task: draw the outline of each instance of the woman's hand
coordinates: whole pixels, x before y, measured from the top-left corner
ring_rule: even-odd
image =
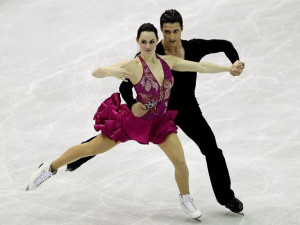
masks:
[[[133,75],[125,70],[121,68],[114,68],[116,69],[112,69],[112,76],[114,76],[114,77],[123,81],[127,82],[129,81],[125,79],[129,79],[133,78]]]
[[[146,106],[140,102],[136,102],[138,103],[133,104],[131,110],[134,115],[135,116],[137,117],[141,117],[145,115],[149,110],[147,107],[148,106]]]
[[[234,76],[238,76],[242,73],[244,68],[245,68],[245,63],[238,60],[233,64],[232,65],[230,70],[230,74]]]

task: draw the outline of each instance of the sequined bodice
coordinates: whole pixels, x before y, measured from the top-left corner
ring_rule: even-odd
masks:
[[[167,110],[169,98],[171,93],[171,87],[173,86],[174,80],[170,68],[166,62],[158,56],[156,57],[160,60],[164,74],[163,83],[161,87],[157,80],[144,60],[140,55],[139,58],[142,64],[143,69],[143,73],[141,79],[134,87],[136,91],[137,95],[137,101],[142,103],[147,106],[149,110],[142,118],[149,120],[157,118],[164,114]]]

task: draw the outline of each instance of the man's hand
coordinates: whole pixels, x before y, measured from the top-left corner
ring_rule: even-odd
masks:
[[[230,69],[230,74],[234,76],[238,76],[242,73],[244,68],[245,68],[245,63],[238,60],[233,64],[232,63],[231,71]]]
[[[133,104],[131,109],[133,114],[137,117],[141,117],[145,115],[149,110],[145,105],[140,102],[136,102],[138,103]]]

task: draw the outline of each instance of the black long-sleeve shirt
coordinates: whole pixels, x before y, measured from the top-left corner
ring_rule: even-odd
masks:
[[[185,51],[185,55],[184,59],[192,61],[198,62],[205,56],[212,53],[224,52],[228,59],[233,63],[240,58],[236,50],[233,46],[231,42],[224,40],[218,40],[214,39],[210,40],[198,39],[191,39],[190,41],[182,40],[182,45]],[[168,109],[173,109],[184,108],[188,104],[192,102],[196,102],[195,91],[197,75],[197,72],[184,72],[172,71],[174,78],[174,85],[172,88]],[[131,108],[136,101],[133,97],[132,89],[134,85],[130,82],[122,82],[119,89],[121,94],[127,105]],[[161,42],[159,42],[156,49],[156,53],[160,55],[166,55],[163,46]]]

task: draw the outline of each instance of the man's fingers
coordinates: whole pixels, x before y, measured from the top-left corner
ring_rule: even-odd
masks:
[[[236,67],[239,69],[244,69],[244,65],[242,64],[240,64]]]
[[[240,69],[244,69],[245,67],[245,63],[243,62],[239,62],[236,67],[236,68]]]
[[[134,104],[132,108],[132,111],[135,116],[140,117],[144,116],[149,110],[147,106],[140,102],[138,102]]]
[[[245,63],[238,60],[234,62],[233,65],[238,68],[242,68],[242,70],[245,66]]]
[[[139,103],[141,109],[143,110],[147,110],[148,108],[148,107],[141,103]]]
[[[143,110],[147,110],[148,109],[144,104],[142,107]]]
[[[122,81],[123,80],[133,78],[133,75],[127,72],[124,72],[121,76]],[[126,82],[127,82],[127,81],[126,80]]]
[[[125,71],[124,76],[128,78],[133,78],[133,75],[130,73]]]
[[[235,76],[239,76],[242,72],[242,70],[233,70],[232,72],[231,70],[231,75]]]

